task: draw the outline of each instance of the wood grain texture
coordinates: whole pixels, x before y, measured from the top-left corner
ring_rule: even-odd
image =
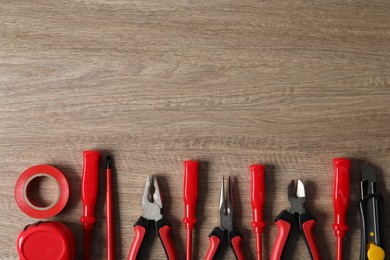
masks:
[[[66,223],[76,234],[78,260],[81,256],[82,238],[79,220],[81,213],[80,189],[83,149],[98,149],[115,157],[115,207],[116,259],[125,259],[133,237],[132,226],[141,214],[141,197],[147,174],[159,175],[164,198],[165,213],[173,227],[173,239],[182,260],[185,254],[182,193],[183,159],[201,160],[199,178],[198,221],[194,238],[194,259],[202,259],[208,247],[208,234],[218,223],[219,184],[222,175],[234,175],[235,224],[244,234],[244,247],[249,259],[255,259],[255,240],[251,225],[251,208],[249,194],[249,163],[263,163],[267,165],[264,246],[264,259],[269,259],[276,232],[273,218],[287,206],[286,186],[292,178],[302,178],[307,188],[307,206],[317,218],[316,236],[322,259],[335,259],[335,240],[331,226],[333,219],[331,188],[333,174],[331,158],[343,156],[370,161],[382,170],[380,188],[385,197],[385,219],[389,219],[390,151],[390,7],[387,1],[255,1],[251,0],[205,1],[132,1],[114,0],[54,1],[0,0],[0,158],[3,169],[0,185],[0,259],[17,259],[15,240],[21,229],[35,220],[24,215],[17,207],[13,197],[13,187],[20,173],[31,165],[46,163],[54,165],[63,171],[72,186],[70,200],[64,211],[53,219]],[[345,259],[358,259],[360,244],[358,203],[360,178],[358,164],[354,162],[351,181],[351,204],[348,218],[350,229],[345,243]],[[105,259],[104,174],[102,170],[92,253],[93,259]],[[308,259],[306,249],[301,238],[295,248],[288,249],[293,259]],[[165,254],[156,239],[150,250],[150,259],[165,259]],[[385,240],[390,241],[390,221],[384,221]],[[228,252],[226,259],[234,257]]]

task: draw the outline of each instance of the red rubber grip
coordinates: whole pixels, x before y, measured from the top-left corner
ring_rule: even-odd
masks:
[[[316,221],[312,219],[302,224],[303,231],[305,235],[309,248],[310,251],[314,260],[318,260],[320,259],[317,247],[315,241],[313,233],[313,229],[316,223]]]
[[[209,248],[204,259],[207,260],[211,260],[213,259],[215,255],[217,250],[220,243],[220,239],[216,236],[212,236],[209,238],[210,244]]]
[[[159,231],[162,242],[163,245],[167,254],[168,259],[170,260],[174,260],[178,259],[177,256],[176,252],[170,235],[171,227],[167,225],[160,228]]]
[[[287,240],[291,226],[290,223],[283,220],[278,220],[276,223],[278,230],[277,236],[275,242],[273,249],[272,248],[271,260],[280,260],[283,252],[283,250]]]
[[[240,236],[235,236],[231,241],[233,248],[238,260],[244,260],[246,259],[242,248],[242,237]]]
[[[251,199],[253,218],[252,225],[254,229],[255,233],[262,233],[265,226],[265,223],[263,219],[263,212],[265,200],[265,194],[264,171],[264,165],[251,165],[250,168],[251,174],[250,172],[251,184],[250,189]]]
[[[183,221],[187,230],[193,228],[196,222],[196,208],[198,188],[198,161],[184,161],[184,185],[183,189],[184,211],[184,216]]]
[[[333,161],[334,172],[333,193],[334,220],[333,228],[336,237],[344,237],[347,230],[348,230],[347,219],[347,212],[350,200],[350,168],[351,160],[344,158],[334,158]]]
[[[83,170],[81,188],[81,194],[83,206],[83,214],[80,220],[83,225],[83,229],[92,229],[95,222],[95,206],[97,197],[98,187],[99,158],[100,154],[99,151],[83,151],[83,159],[84,161],[83,166]]]
[[[146,230],[145,228],[139,225],[138,225],[134,227],[135,236],[129,251],[128,260],[136,260],[138,253],[144,237]]]

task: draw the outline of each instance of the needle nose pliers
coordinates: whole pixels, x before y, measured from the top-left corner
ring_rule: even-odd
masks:
[[[220,259],[222,258],[224,252],[223,249],[226,245],[230,246],[237,260],[244,260],[245,258],[244,253],[242,249],[242,235],[237,229],[233,228],[233,209],[230,177],[228,177],[228,191],[225,197],[224,178],[223,176],[222,181],[221,190],[219,211],[220,219],[220,224],[217,228],[216,226],[209,235],[210,246],[205,256],[205,260]]]
[[[165,219],[161,213],[163,206],[159,187],[156,176],[148,176],[147,179],[143,196],[142,201],[143,214],[134,225],[135,236],[129,252],[128,260],[142,259],[139,255],[140,249],[143,248],[148,241],[145,242],[145,237],[149,236],[153,233],[152,229],[155,229],[155,232],[161,241],[166,254],[169,260],[176,260],[177,258],[176,252],[171,239],[170,234],[171,228],[169,222]]]
[[[311,259],[316,260],[320,259],[318,251],[313,234],[313,230],[316,220],[312,214],[303,207],[306,200],[305,192],[305,188],[301,180],[298,180],[296,186],[294,180],[288,185],[288,198],[290,206],[287,210],[283,210],[277,217],[275,221],[278,228],[277,237],[272,251],[271,260],[278,260],[282,258],[284,247],[289,237],[292,226],[297,225],[306,243]]]

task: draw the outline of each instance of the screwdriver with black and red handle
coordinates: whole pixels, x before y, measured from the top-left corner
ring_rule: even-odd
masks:
[[[334,219],[334,224],[332,225],[336,239],[336,260],[343,260],[343,239],[348,229],[347,220],[347,212],[349,204],[350,198],[350,168],[351,160],[344,158],[334,158],[333,161],[334,172],[333,193]]]

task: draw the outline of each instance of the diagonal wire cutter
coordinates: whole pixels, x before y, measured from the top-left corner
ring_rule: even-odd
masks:
[[[233,228],[233,209],[230,177],[228,177],[228,191],[225,197],[224,176],[222,180],[219,211],[220,219],[220,224],[217,228],[216,226],[209,235],[210,246],[205,256],[205,260],[220,259],[222,258],[224,252],[224,248],[228,245],[230,246],[237,260],[244,260],[245,258],[244,253],[242,249],[242,235],[237,229]]]
[[[316,220],[312,214],[303,207],[306,200],[305,192],[305,188],[301,180],[298,180],[296,185],[294,180],[288,185],[288,198],[290,206],[287,210],[283,210],[277,217],[275,221],[278,228],[277,237],[272,251],[271,260],[278,260],[282,258],[284,247],[289,237],[293,225],[296,225],[300,231],[308,248],[311,259],[316,260],[320,259],[318,251],[313,234],[313,229],[316,223]]]
[[[148,176],[147,179],[143,196],[142,201],[143,214],[134,225],[135,236],[130,249],[128,257],[128,260],[140,259],[139,254],[140,250],[149,242],[144,238],[150,236],[153,232],[153,228],[161,241],[166,254],[169,260],[176,260],[177,258],[176,252],[170,235],[171,227],[168,221],[163,216],[161,213],[163,206],[159,187],[156,176]]]

